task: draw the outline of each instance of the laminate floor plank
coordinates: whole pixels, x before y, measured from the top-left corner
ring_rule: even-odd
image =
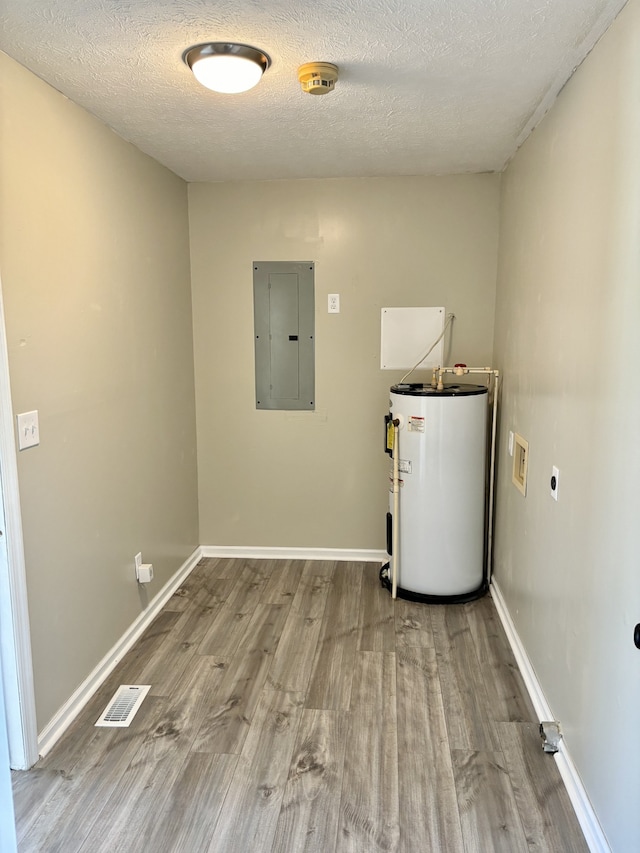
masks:
[[[106,804],[109,798],[119,785],[122,775],[133,759],[151,730],[155,729],[158,721],[164,710],[166,700],[147,696],[129,728],[123,729],[105,728],[97,730],[97,734],[73,775],[65,779],[21,841],[19,853],[77,853]]]
[[[274,560],[272,572],[261,599],[262,603],[280,604],[281,603],[290,604],[296,593],[305,562],[301,560]]]
[[[464,851],[454,775],[449,746],[444,708],[438,677],[435,649],[415,647],[400,647],[396,653],[397,675],[397,709],[400,842],[398,848],[399,853],[413,853],[418,849],[437,851]]]
[[[379,581],[379,567],[375,564],[366,564],[363,568],[363,582],[360,606],[359,640],[358,647],[359,651],[395,651],[396,645],[394,611],[394,602],[387,590],[383,589]]]
[[[288,613],[288,607],[281,604],[259,604],[256,609],[248,629],[246,642],[239,649],[233,659],[233,664],[222,681],[216,696],[212,698],[209,710],[202,723],[193,746],[193,751],[213,753],[240,753],[251,726],[254,712],[266,680],[273,658],[273,654]]]
[[[431,615],[441,688],[445,710],[449,741],[451,749],[484,750],[492,751],[500,748],[499,740],[494,726],[491,706],[465,613],[465,605],[446,605],[433,610]]]
[[[481,666],[492,712],[493,719],[499,721],[533,722],[536,718],[535,711],[526,690],[523,679],[492,601],[486,596],[465,606],[466,615],[473,637],[477,657]]]
[[[198,590],[197,601],[204,604],[209,595],[216,599],[220,597],[220,588],[231,590],[241,576],[243,567],[242,561],[234,560],[201,560],[191,576]]]
[[[12,771],[11,775],[18,843],[29,830],[49,801],[57,792],[65,777],[59,770],[33,768],[27,771]]]
[[[280,561],[212,558],[201,560],[176,596],[108,677],[58,743],[32,771],[12,773],[20,853],[210,853],[493,853],[586,853],[587,848],[555,762],[542,752],[536,724],[519,720],[530,705],[490,598],[464,605],[427,605],[395,600],[379,587],[378,566],[330,561]],[[121,683],[143,683],[142,674],[160,695],[148,694],[129,729],[95,728],[94,723]]]
[[[502,753],[459,750],[453,749],[452,756],[463,836],[465,853],[528,853],[529,849]]]
[[[434,644],[431,617],[433,608],[428,605],[396,598],[394,605],[396,644],[397,649],[403,646],[433,648]]]
[[[245,565],[229,597],[214,618],[198,649],[199,654],[227,656],[235,653],[245,634],[256,607],[261,601],[263,592],[269,578],[270,561],[263,561],[258,565]]]
[[[175,783],[189,754],[188,747],[179,748],[171,741],[178,736],[165,730],[157,739],[153,734],[147,737],[135,758],[120,776],[118,783],[79,849],[79,853],[142,853],[147,850],[147,838],[164,810],[171,786]]]
[[[363,563],[337,563],[328,596],[306,700],[306,707],[330,710],[348,710],[350,703],[352,675],[357,650],[359,621],[358,608],[362,587]]]
[[[581,831],[566,789],[562,781],[556,764],[551,755],[545,754],[541,746],[538,723],[499,723],[498,727],[505,763],[514,792],[525,834],[530,850],[547,853],[558,851],[565,853],[588,853],[588,847]]]
[[[272,853],[326,853],[335,849],[341,796],[345,750],[349,726],[348,712],[315,710],[304,710],[302,717],[277,824]]]
[[[209,848],[220,813],[238,761],[238,755],[211,755],[203,753],[191,753],[171,787],[165,801],[163,813],[145,837],[145,850],[160,853],[203,853]]]
[[[156,719],[154,727],[150,728],[134,758],[121,775],[119,782],[81,847],[81,853],[127,853],[132,850],[135,838],[146,844],[146,838],[157,822],[159,814],[163,813],[163,803],[187,759],[198,729],[209,707],[211,697],[224,677],[225,664],[216,658],[196,656],[186,664],[179,692]],[[140,852],[149,848],[140,845]]]
[[[286,690],[294,692],[306,691],[315,657],[333,571],[333,564],[317,563],[310,561],[304,567],[268,676],[269,685],[275,689]]]
[[[208,586],[208,581],[226,578],[237,579],[245,565],[245,561],[237,558],[214,557],[212,558],[201,558],[194,570],[192,574],[198,582],[202,582],[204,586]]]
[[[169,696],[172,692],[180,678],[185,668],[196,654],[198,646],[196,643],[186,640],[182,641],[173,639],[172,633],[145,666],[140,674],[138,683],[152,686],[148,695],[163,696]]]
[[[377,853],[381,851],[397,851],[399,836],[398,770],[396,698],[396,663],[394,653],[359,652],[356,658],[351,699],[350,726],[345,755],[339,825],[336,840],[336,853]]]
[[[230,662],[215,656],[195,656],[190,660],[176,685],[175,689],[166,706],[166,713],[160,716],[154,736],[163,737],[166,733],[175,738],[180,736],[181,740],[186,740],[192,749],[199,731],[231,668]]]
[[[215,617],[225,603],[236,582],[234,578],[223,578],[216,582],[215,591],[211,592],[202,589],[188,607],[181,614],[180,618],[171,632],[173,639],[183,642],[188,642],[199,646],[210,627]]]
[[[197,569],[193,569],[195,570],[189,575],[178,589],[173,594],[164,606],[164,610],[171,611],[181,612],[189,607],[200,592],[201,588],[201,581],[197,573]]]
[[[265,690],[257,707],[253,723],[241,754],[209,847],[209,853],[237,853],[244,850],[253,853],[269,853],[272,847],[290,764],[290,760],[297,734],[302,711],[303,695],[279,691]]]

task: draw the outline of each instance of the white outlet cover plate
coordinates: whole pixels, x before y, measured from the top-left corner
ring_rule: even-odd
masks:
[[[328,294],[328,313],[340,313],[340,298],[339,294]]]
[[[18,443],[20,451],[34,446],[39,445],[39,429],[38,410],[17,414]]]

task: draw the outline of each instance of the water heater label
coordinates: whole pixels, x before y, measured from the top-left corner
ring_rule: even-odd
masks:
[[[425,432],[425,417],[410,416],[408,420],[408,431],[411,431],[423,433]]]

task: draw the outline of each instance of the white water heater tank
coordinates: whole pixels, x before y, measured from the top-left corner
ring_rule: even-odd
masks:
[[[398,571],[397,584],[399,597],[428,601],[466,601],[477,597],[485,592],[485,558],[488,398],[488,389],[484,386],[468,384],[451,384],[440,391],[428,384],[401,384],[391,387],[390,416],[401,421],[398,434],[400,490],[399,495]],[[393,495],[390,490],[390,513],[393,513]]]

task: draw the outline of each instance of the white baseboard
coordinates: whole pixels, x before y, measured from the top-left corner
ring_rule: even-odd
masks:
[[[548,702],[543,692],[525,648],[517,632],[498,584],[493,577],[491,583],[491,595],[511,647],[524,680],[536,714],[540,722],[554,720],[555,718]]]
[[[60,709],[38,736],[38,750],[40,757],[45,756],[55,744],[113,670],[126,653],[130,650],[169,599],[189,575],[203,555],[202,549],[198,547],[150,602],[148,606],[136,619],[112,648]]]
[[[560,742],[558,751],[554,757],[573,807],[591,853],[611,853],[611,849],[601,827],[582,781],[568,751],[564,737]],[[536,675],[525,648],[518,634],[498,584],[492,578],[491,585],[491,594],[498,614],[515,657],[539,721],[551,721],[555,718]]]
[[[212,558],[219,557],[257,559],[290,559],[340,561],[358,561],[382,563],[388,560],[387,552],[369,549],[298,548],[276,547],[217,546],[201,546],[201,556]]]

